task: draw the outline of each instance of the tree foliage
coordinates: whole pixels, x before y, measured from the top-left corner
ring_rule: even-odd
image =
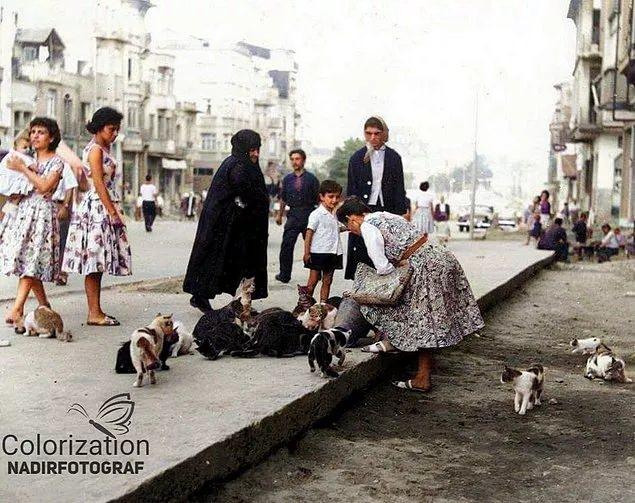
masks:
[[[344,143],[342,147],[337,147],[334,152],[332,157],[326,161],[323,167],[323,171],[329,179],[335,180],[345,188],[347,183],[348,162],[353,153],[364,146],[364,141],[358,138],[349,138]]]

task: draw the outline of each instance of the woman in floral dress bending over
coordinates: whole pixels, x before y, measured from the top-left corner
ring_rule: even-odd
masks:
[[[29,125],[30,144],[36,153],[36,163],[28,167],[19,157],[10,158],[7,163],[8,168],[22,173],[33,186],[33,190],[19,202],[16,214],[5,229],[2,249],[0,253],[0,268],[3,274],[20,277],[15,301],[12,309],[5,321],[13,325],[23,314],[24,306],[30,292],[33,291],[40,305],[49,305],[42,282],[53,282],[59,273],[59,230],[56,205],[51,196],[60,181],[64,165],[62,159],[56,155],[55,151],[61,140],[60,130],[55,120],[36,116]]]
[[[104,272],[117,276],[131,275],[131,252],[116,189],[116,179],[117,167],[114,159],[110,153],[110,147],[117,137],[123,115],[110,107],[103,107],[95,112],[90,122],[85,127],[95,136],[84,149],[83,160],[90,182],[90,188],[82,201],[76,209],[71,221],[62,267],[63,271],[85,275],[85,289],[87,297],[88,311],[87,324],[99,326],[119,326],[119,321],[102,310],[100,301],[102,276]]]

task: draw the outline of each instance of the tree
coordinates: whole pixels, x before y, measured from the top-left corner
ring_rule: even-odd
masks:
[[[336,181],[342,185],[345,189],[347,182],[348,164],[349,160],[353,153],[361,148],[365,145],[364,141],[358,138],[349,138],[344,143],[342,147],[337,147],[334,152],[332,157],[325,162],[324,166],[324,170],[327,174],[328,178]]]

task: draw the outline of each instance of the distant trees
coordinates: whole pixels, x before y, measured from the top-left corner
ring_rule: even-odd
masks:
[[[462,166],[458,166],[452,169],[449,174],[444,173],[440,173],[430,176],[428,180],[434,192],[446,193],[453,192],[459,192],[470,189],[472,185],[472,173],[473,161]],[[489,168],[487,159],[482,155],[477,156],[477,177],[478,185],[485,188],[490,188],[493,174],[491,169]]]
[[[347,183],[348,162],[353,153],[361,148],[365,145],[364,141],[358,138],[350,138],[344,141],[343,147],[337,147],[334,152],[332,157],[326,161],[320,170],[318,171],[320,179],[331,179],[337,181],[345,188]]]

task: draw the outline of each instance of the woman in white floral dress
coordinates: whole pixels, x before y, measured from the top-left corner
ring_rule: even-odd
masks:
[[[400,299],[395,306],[371,305],[361,305],[361,311],[366,320],[384,335],[386,339],[366,347],[363,351],[375,353],[402,351],[418,353],[418,369],[416,375],[410,380],[394,382],[397,387],[426,392],[430,387],[430,374],[433,362],[431,350],[447,347],[457,344],[465,337],[477,331],[484,325],[479,308],[460,264],[446,246],[432,239],[421,245],[421,233],[402,217],[384,212],[373,213],[358,197],[349,197],[337,211],[337,218],[348,227],[349,231],[363,238],[370,257],[379,275],[391,274],[396,265],[406,264],[402,259],[407,250],[412,253],[407,260],[413,270],[413,274]],[[357,287],[361,279],[356,277]],[[356,300],[354,292],[349,296]]]
[[[55,280],[59,271],[59,232],[56,203],[50,198],[60,180],[64,165],[62,159],[54,153],[61,140],[60,130],[56,121],[48,118],[35,117],[29,125],[30,143],[36,154],[36,163],[29,167],[20,159],[14,156],[8,160],[7,165],[10,169],[21,172],[35,188],[19,202],[15,217],[7,224],[0,254],[0,269],[3,274],[20,277],[15,301],[11,311],[5,319],[6,323],[14,323],[23,315],[24,305],[32,290],[40,305],[49,305],[42,282],[51,282]]]
[[[118,276],[131,275],[131,252],[116,189],[117,165],[110,153],[110,147],[117,137],[123,115],[109,107],[103,107],[95,112],[91,120],[86,127],[94,136],[90,143],[84,148],[83,159],[91,187],[73,214],[69,230],[62,268],[64,272],[81,274],[85,276],[85,288],[88,306],[87,324],[99,326],[117,326],[121,323],[112,316],[108,315],[102,310],[100,300],[103,272]]]

